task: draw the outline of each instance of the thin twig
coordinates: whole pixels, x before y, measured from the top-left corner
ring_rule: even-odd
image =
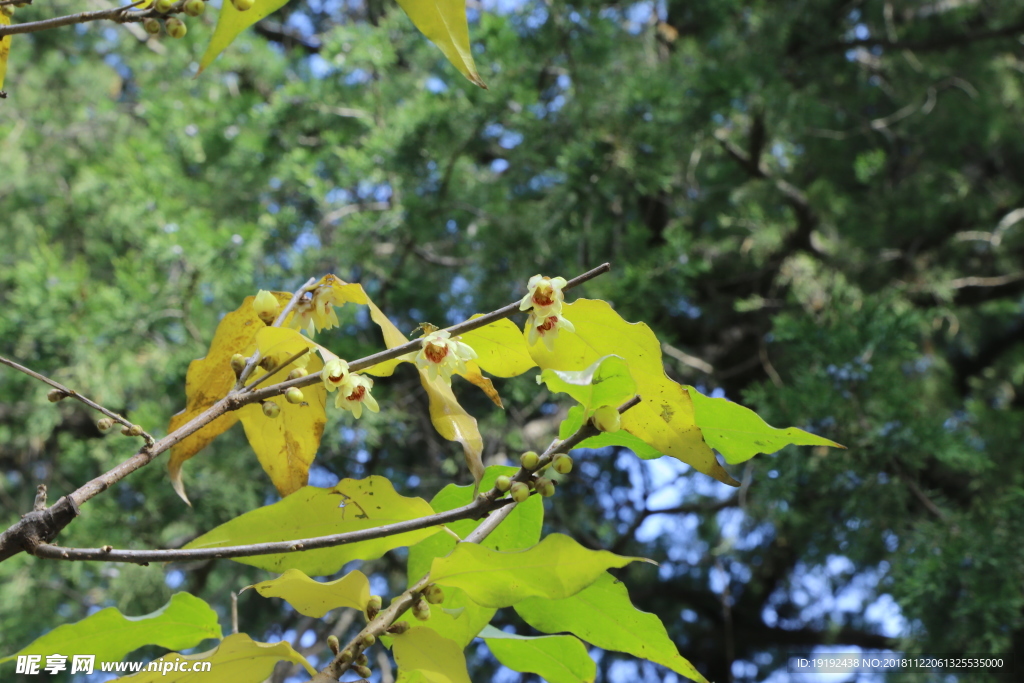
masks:
[[[317,278],[310,278],[305,284],[296,291],[271,325],[271,326],[278,327],[282,326],[284,321],[309,289],[317,282]],[[248,360],[245,367],[239,375],[235,389],[241,389],[244,383],[259,362],[261,358],[260,352],[257,350]]]
[[[260,384],[271,377],[277,374],[291,363],[309,352],[310,348],[306,348],[295,354],[281,363],[276,367],[245,387],[245,391],[252,391]]]
[[[131,4],[115,8],[80,13],[31,22],[7,25],[0,25],[0,37],[9,35],[30,33],[57,28],[64,26],[101,20],[111,20],[119,22],[132,21],[140,21],[144,18],[150,16],[151,12],[139,13],[130,16],[127,11],[143,4],[148,0],[139,0]]]
[[[136,427],[132,422],[97,403],[77,392],[66,387],[60,383],[4,357],[0,356],[0,362],[22,372],[31,377],[51,386],[64,394],[69,398],[73,398],[98,411],[122,425],[129,428]],[[144,438],[146,445],[151,447],[155,442],[155,438],[143,430],[140,435]]]

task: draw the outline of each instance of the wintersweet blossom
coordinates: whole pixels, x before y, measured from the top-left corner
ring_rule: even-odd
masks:
[[[541,316],[531,313],[527,321],[529,342],[531,346],[537,342],[538,338],[542,339],[549,352],[553,352],[554,341],[561,329],[574,334],[575,329],[571,322],[559,314]]]
[[[465,361],[477,358],[477,354],[471,347],[455,338],[450,338],[450,333],[446,330],[437,330],[422,337],[422,348],[416,355],[414,361],[418,367],[427,369],[428,375],[431,380],[436,379],[439,374],[449,383],[452,372],[467,372]]]
[[[372,412],[379,412],[379,405],[370,392],[373,386],[373,380],[360,374],[348,374],[348,377],[339,388],[339,392],[335,400],[335,407],[351,411],[356,418],[360,418],[364,406]]]
[[[332,359],[327,362],[321,372],[321,378],[328,392],[332,392],[343,386],[350,374],[348,365],[346,361],[339,359]]]
[[[276,297],[270,292],[266,290],[259,290],[253,301],[253,307],[258,317],[268,325],[272,323],[280,310],[280,304]]]
[[[520,310],[527,310],[532,307],[535,314],[539,316],[557,315],[561,314],[561,306],[564,299],[563,288],[567,285],[567,281],[561,277],[551,278],[537,274],[529,279],[528,284],[529,293],[523,297],[520,306]]]
[[[297,329],[303,330],[311,337],[317,332],[327,329],[331,329],[340,325],[334,306],[338,302],[332,288],[324,286],[317,288],[313,294],[312,299],[301,302],[297,308],[297,312],[294,318],[293,326]]]

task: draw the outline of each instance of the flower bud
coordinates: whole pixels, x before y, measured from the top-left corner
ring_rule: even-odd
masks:
[[[358,665],[353,667],[357,674],[365,679],[367,679],[372,675],[372,671],[366,666],[362,665]]]
[[[273,357],[262,357],[258,364],[261,368],[268,372],[272,371],[277,368],[277,364]]]
[[[253,301],[253,307],[257,315],[265,324],[269,325],[273,323],[277,316],[280,310],[280,305],[276,297],[267,290],[259,290]],[[250,0],[250,8],[253,1]],[[168,32],[170,28],[168,24]]]
[[[331,650],[334,655],[337,655],[340,651],[340,645],[338,637],[332,634],[327,637],[327,643]]]
[[[156,0],[155,7],[156,11],[162,13],[166,13],[170,12],[174,3],[174,0]]]
[[[550,497],[554,495],[555,491],[555,486],[553,481],[545,477],[541,477],[536,480],[535,485],[536,489],[541,496],[546,497]]]
[[[518,503],[521,503],[528,499],[530,495],[529,487],[524,482],[516,482],[511,485],[511,498]]]
[[[247,11],[252,8],[255,3],[255,0],[231,0],[231,2],[234,6],[239,12],[243,12]]]
[[[157,19],[150,17],[143,19],[143,27],[146,32],[151,35],[159,35],[161,32],[161,27],[160,23]]]
[[[294,368],[287,376],[287,380],[292,380],[307,376],[309,372],[304,368]]]
[[[132,425],[129,427],[123,427],[121,431],[122,434],[128,436],[141,436],[143,429],[138,425]]]
[[[59,389],[51,389],[47,394],[47,398],[49,402],[54,403],[58,402],[62,400],[68,396],[67,393]]]
[[[421,596],[416,602],[412,608],[413,614],[418,620],[425,621],[429,619],[431,611],[430,606],[425,599]]]
[[[386,629],[389,634],[399,635],[404,633],[411,628],[411,624],[406,621],[401,621],[393,624]]]
[[[304,400],[304,395],[301,389],[296,387],[292,387],[285,391],[285,397],[288,402],[292,404],[301,404]]]
[[[592,418],[592,422],[597,429],[603,432],[613,432],[618,431],[621,427],[621,418],[617,409],[613,406],[604,406],[597,409]]]
[[[193,17],[199,16],[204,13],[206,4],[205,4],[204,0],[187,0],[184,6],[185,13]]]
[[[368,659],[366,654],[361,652],[360,654],[356,656],[354,663],[358,665],[366,666],[368,663]]]
[[[236,378],[240,376],[245,367],[248,359],[243,355],[239,353],[235,353],[230,360],[230,366],[235,374]],[[159,33],[159,25],[154,18],[153,21],[157,23]],[[150,21],[150,19],[146,19],[145,21]]]
[[[264,415],[270,418],[276,418],[280,413],[280,406],[276,403],[271,401],[267,401],[262,403],[262,408]]]
[[[566,475],[570,473],[573,466],[573,462],[572,458],[565,454],[557,454],[552,462],[553,469],[560,474]]]
[[[503,493],[508,491],[511,487],[512,483],[511,477],[506,475],[502,475],[496,478],[495,484],[496,488]]]
[[[376,637],[373,633],[370,633],[363,635],[362,640],[364,647],[370,647],[376,643]]]
[[[114,422],[110,417],[105,417],[98,420],[96,424],[97,428],[102,432],[106,433],[108,431],[114,426]]]
[[[0,10],[5,16],[10,17],[14,16],[15,10],[15,6],[11,5],[4,5],[0,6]]]
[[[534,451],[527,451],[521,455],[521,464],[524,469],[532,471],[537,467],[539,459],[538,454]]]
[[[444,600],[444,593],[442,589],[435,584],[430,584],[425,590],[423,594],[428,603],[433,604],[441,604]]]
[[[352,660],[352,655],[350,651],[346,650],[340,654],[339,660],[342,665],[348,665]]]
[[[172,17],[165,20],[165,28],[171,37],[177,39],[183,38],[187,32],[187,26],[181,20],[174,17]]]
[[[373,620],[382,607],[382,598],[378,595],[371,595],[365,608],[365,612],[368,620]]]

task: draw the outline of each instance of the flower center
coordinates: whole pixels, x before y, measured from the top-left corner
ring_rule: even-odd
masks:
[[[557,324],[558,318],[557,316],[549,316],[542,325],[537,326],[537,331],[542,334],[552,330]]]
[[[424,348],[424,354],[427,359],[434,363],[440,363],[448,354],[449,350],[447,344],[441,345],[432,343],[428,343]]]
[[[328,378],[330,382],[335,384],[339,384],[343,381],[345,377],[345,373],[341,372],[343,373],[337,374],[329,374]]]
[[[546,284],[541,284],[536,288],[533,299],[534,304],[538,306],[548,306],[554,304],[554,291],[552,287],[545,283]]]
[[[356,387],[352,393],[347,397],[347,400],[352,401],[362,401],[365,396],[366,392],[366,388],[361,385]]]

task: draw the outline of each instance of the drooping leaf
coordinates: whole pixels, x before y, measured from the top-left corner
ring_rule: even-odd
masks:
[[[444,590],[445,600],[440,604],[432,607],[430,626],[441,635],[465,647],[493,617],[495,610],[475,604],[461,589],[449,587]],[[509,515],[483,542],[483,546],[497,550],[511,550],[531,547],[539,541],[543,519],[543,505],[540,497],[534,496],[515,508]],[[432,559],[449,554],[456,547],[456,538],[442,530],[410,547],[407,565],[407,574],[410,586],[429,571]],[[472,502],[473,487],[449,484],[434,496],[431,505],[435,512],[447,511]],[[515,474],[517,467],[492,466],[487,468],[481,481],[481,490],[489,490],[498,476]],[[461,538],[466,538],[483,520],[459,520],[446,526]],[[408,611],[400,620],[417,623]]]
[[[512,670],[527,673],[535,673],[549,683],[593,683],[596,676],[596,664],[589,656],[586,648],[582,642],[573,636],[565,635],[533,637],[507,633],[488,625],[480,634],[498,661]]]
[[[224,0],[213,36],[201,60],[197,75],[207,68],[237,37],[242,31],[268,16],[287,4],[288,0],[255,0],[255,4],[249,9],[243,12],[236,9],[230,0]]]
[[[360,610],[365,610],[370,594],[368,579],[361,571],[355,570],[336,580],[322,583],[316,581],[297,569],[291,569],[274,579],[258,583],[252,587],[264,597],[280,597],[284,599],[301,614],[318,618],[322,617],[329,611],[338,607],[348,607]]]
[[[430,419],[437,432],[447,440],[457,442],[463,447],[465,460],[476,481],[483,475],[482,457],[483,443],[477,422],[458,402],[448,384],[439,377],[431,381],[425,370],[420,370],[421,383],[428,394]],[[330,285],[337,301],[355,303],[368,306],[372,320],[379,326],[384,337],[386,347],[390,349],[408,342],[407,338],[398,329],[369,298],[359,284],[347,283],[332,275],[323,277],[320,283]],[[399,363],[411,361],[407,356],[378,364],[364,371],[377,376],[391,376]],[[491,397],[494,401],[497,395],[495,391]],[[496,401],[500,406],[500,397]]]
[[[534,547],[522,551],[499,552],[477,544],[462,543],[447,557],[433,559],[431,567],[431,580],[440,585],[461,588],[478,604],[494,608],[509,606],[530,597],[557,599],[570,596],[585,588],[609,568],[622,566],[642,558],[618,556],[607,551],[594,551],[585,548],[570,537],[560,534],[551,534]]]
[[[603,432],[595,436],[589,437],[578,444],[577,448],[601,448],[607,446],[622,446],[630,449],[639,457],[643,459],[655,459],[664,455],[640,439],[623,429],[614,432]],[[577,431],[582,425],[584,421],[584,407],[579,404],[569,409],[567,416],[559,426],[559,438],[564,440]]]
[[[542,369],[583,370],[603,356],[616,354],[626,360],[642,401],[622,415],[622,428],[640,439],[659,452],[669,455],[722,482],[735,486],[739,485],[718,462],[697,426],[690,396],[683,387],[666,376],[662,364],[661,346],[651,329],[644,323],[627,323],[606,301],[581,299],[563,306],[563,314],[575,327],[575,333],[561,332],[554,343],[554,352],[549,351],[540,341],[530,347],[531,356]]]
[[[185,548],[207,548],[275,541],[296,540],[361,530],[427,516],[433,512],[426,500],[400,496],[387,478],[374,475],[361,480],[343,479],[333,488],[304,487],[279,502],[251,511],[233,519],[189,543]],[[334,574],[346,563],[354,559],[376,559],[391,549],[414,544],[434,533],[435,529],[428,528],[391,536],[333,547],[286,553],[233,559],[238,562],[280,573],[293,568],[313,577]]]
[[[497,377],[508,378],[518,376],[537,365],[529,355],[529,349],[519,328],[510,319],[501,319],[485,326],[460,335],[462,341],[472,347],[478,356],[477,362],[483,370]],[[479,317],[478,313],[473,318]]]
[[[411,629],[405,633],[394,637],[393,654],[400,671],[410,675],[416,672],[423,676],[421,680],[431,683],[471,683],[468,673],[463,648],[453,641],[443,637],[430,628],[421,626]],[[411,681],[416,679],[407,677]]]
[[[6,73],[9,54],[10,50],[11,42],[13,36],[7,35],[0,39],[0,88],[2,90]],[[0,26],[11,25],[11,18],[0,12]]]
[[[188,593],[179,592],[173,595],[167,604],[154,612],[138,617],[127,617],[114,607],[105,608],[75,623],[62,625],[37,639],[20,651],[0,660],[0,664],[15,659],[19,655],[38,654],[43,656],[58,653],[71,657],[76,654],[95,655],[97,661],[120,661],[128,653],[145,645],[156,645],[170,649],[184,649],[192,647],[209,638],[222,638],[217,613],[204,601]]]
[[[625,586],[605,571],[587,588],[568,598],[551,600],[533,598],[522,601],[515,605],[515,610],[532,627],[544,633],[571,633],[583,640],[603,649],[622,652],[660,664],[698,683],[707,683],[706,679],[679,653],[661,621],[655,615],[637,610],[631,603]]]
[[[626,361],[618,356],[610,355],[600,358],[583,370],[573,371],[546,369],[541,372],[539,379],[545,383],[550,391],[568,394],[579,402],[588,415],[601,406],[612,406],[617,407],[636,394],[636,383],[633,379]]]
[[[760,453],[773,453],[788,445],[819,445],[843,448],[840,444],[797,428],[778,429],[770,426],[752,410],[723,398],[710,398],[700,394],[694,387],[686,387],[693,402],[696,419],[707,443],[721,453],[728,463],[735,464],[746,461]]]
[[[268,417],[259,403],[252,403],[242,407],[238,412],[248,440],[264,470],[269,476],[280,494],[286,496],[307,484],[308,472],[317,452],[326,421],[326,387],[319,382],[302,389],[304,401],[294,405],[280,395],[266,400],[278,404],[281,412],[275,417]],[[274,327],[265,327],[256,334],[256,345],[262,357],[273,358],[282,363],[304,349],[311,349],[301,360],[282,368],[260,386],[285,380],[289,371],[304,361],[309,374],[319,374],[324,364],[320,357],[311,351],[317,346],[294,329]],[[255,381],[267,374],[265,370],[257,367],[249,381]]]
[[[230,359],[236,352],[248,356],[255,348],[256,333],[266,328],[253,309],[253,295],[244,299],[238,309],[227,314],[219,323],[207,355],[190,363],[186,378],[186,408],[171,417],[168,431],[172,432],[190,421],[226,395],[236,383],[236,377],[230,366]],[[230,411],[204,426],[172,447],[168,465],[171,482],[178,495],[188,504],[181,478],[181,466],[217,436],[231,427],[239,418],[238,411]],[[292,298],[290,293],[272,292],[283,307]]]
[[[172,653],[154,661],[171,663],[181,660],[189,662],[210,662],[209,672],[163,670],[147,671],[118,679],[135,683],[207,683],[218,680],[241,683],[263,681],[270,677],[277,662],[286,661],[300,665],[312,676],[317,672],[305,658],[286,641],[267,643],[253,641],[247,634],[240,633],[230,635],[222,640],[218,646],[207,652],[188,655]]]
[[[471,50],[465,1],[461,0],[399,0],[399,4],[420,31],[441,50],[448,60],[469,80],[482,88],[486,88],[476,69]]]

